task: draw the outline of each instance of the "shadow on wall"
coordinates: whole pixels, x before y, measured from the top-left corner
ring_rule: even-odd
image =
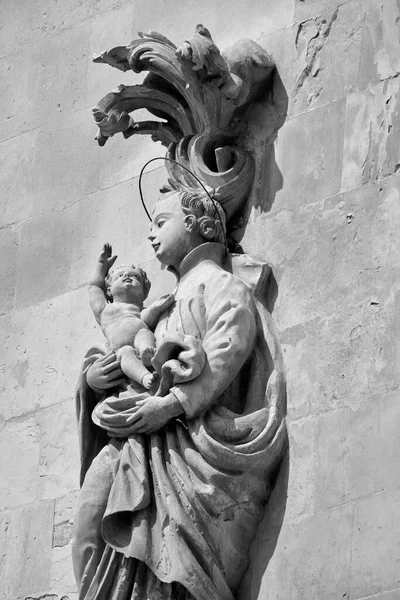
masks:
[[[277,192],[283,188],[283,177],[275,159],[275,143],[279,130],[286,120],[288,105],[288,96],[278,72],[275,72],[273,84],[266,92],[264,97],[252,106],[250,110],[243,117],[247,124],[246,137],[240,141],[255,157],[256,169],[252,194],[245,211],[235,219],[234,237],[239,249],[251,211],[255,210],[255,216],[269,212],[274,202]],[[269,500],[265,507],[264,515],[250,549],[249,566],[237,595],[238,600],[256,600],[259,596],[261,583],[275,550],[285,515],[290,464],[289,457],[289,447],[276,471],[276,477]],[[272,269],[265,284],[265,290],[261,302],[269,312],[273,312],[278,293],[278,286]]]
[[[289,455],[289,447],[286,452],[280,464],[277,468],[277,478],[274,485],[268,502],[266,505],[264,515],[250,549],[249,567],[248,568],[237,595],[237,600],[256,600],[260,598],[260,589],[263,578],[275,550],[281,529],[286,509],[287,494],[290,464]]]
[[[248,203],[234,218],[232,225],[235,240],[238,244],[243,237],[251,211],[255,210],[255,216],[269,212],[275,200],[276,194],[283,186],[283,177],[275,158],[275,143],[279,130],[283,125],[286,119],[288,108],[288,95],[278,72],[275,71],[273,82],[265,91],[264,95],[258,101],[253,103],[242,118],[245,124],[244,132],[238,140],[238,145],[243,146],[251,152],[255,159],[255,172],[253,189]]]

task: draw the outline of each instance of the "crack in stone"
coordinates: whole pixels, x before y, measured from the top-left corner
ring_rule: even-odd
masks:
[[[329,36],[333,24],[336,20],[339,12],[339,7],[337,7],[331,16],[328,22],[324,19],[319,18],[309,19],[299,24],[295,42],[296,48],[298,45],[299,39],[306,23],[310,23],[313,22],[317,28],[317,33],[308,40],[307,46],[306,61],[307,63],[298,79],[294,90],[293,97],[295,99],[302,88],[307,77],[312,71],[326,40]],[[321,69],[318,67],[316,73]]]

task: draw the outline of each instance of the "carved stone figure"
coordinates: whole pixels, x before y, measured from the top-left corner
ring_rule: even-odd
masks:
[[[96,270],[89,287],[89,298],[91,307],[96,319],[101,326],[110,348],[114,350],[122,371],[127,377],[139,383],[146,389],[150,389],[155,383],[155,376],[148,370],[155,351],[155,338],[152,332],[160,314],[172,302],[173,298],[169,296],[147,309],[143,309],[143,304],[150,290],[150,283],[144,271],[132,265],[121,266],[113,272],[109,272],[117,257],[112,255],[112,249],[109,244],[105,244],[96,266]]]
[[[102,54],[101,60],[123,70],[147,68],[153,72],[138,93],[142,103],[155,113],[164,101],[168,135],[176,140],[166,155],[193,170],[205,187],[203,191],[197,180],[174,164],[168,166],[170,180],[154,207],[149,238],[157,259],[176,275],[177,283],[173,297],[161,298],[152,309],[155,349],[151,364],[159,382],[157,389],[146,390],[146,380],[131,371],[121,351],[121,339],[130,349],[137,339],[124,319],[127,311],[139,319],[145,294],[140,274],[122,271],[128,289],[138,275],[136,295],[115,290],[111,276],[110,291],[116,301],[126,303],[110,316],[121,322],[121,337],[104,348],[92,348],[86,355],[77,390],[77,407],[81,453],[81,495],[74,525],[73,560],[80,600],[233,600],[248,563],[249,548],[259,522],[287,442],[285,423],[285,382],[281,352],[270,315],[262,303],[268,268],[245,255],[229,254],[227,246],[232,218],[246,199],[251,185],[252,159],[248,152],[225,143],[233,131],[237,108],[254,98],[273,66],[252,42],[242,42],[229,54],[220,53],[206,28],[198,26],[194,35],[178,49],[162,35],[153,32],[128,46]],[[134,126],[126,120],[129,111],[138,108],[136,89],[125,96],[122,89],[96,120],[100,126],[100,139]],[[114,337],[100,315],[106,308],[106,274],[114,259],[106,245],[94,279],[96,302],[91,302],[108,338]],[[205,165],[211,149],[215,157],[214,171]],[[96,305],[101,289],[101,309]]]

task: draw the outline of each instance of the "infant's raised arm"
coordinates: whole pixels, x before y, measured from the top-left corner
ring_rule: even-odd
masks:
[[[117,256],[112,256],[112,248],[110,244],[106,243],[99,257],[92,277],[89,282],[89,286],[88,290],[89,294],[89,302],[95,317],[100,324],[100,316],[107,303],[106,290],[106,285],[105,280],[110,269],[117,259]]]

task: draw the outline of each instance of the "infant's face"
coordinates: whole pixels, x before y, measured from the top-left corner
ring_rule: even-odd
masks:
[[[110,287],[110,292],[114,299],[118,298],[122,293],[125,298],[127,293],[134,298],[137,296],[143,299],[143,289],[140,274],[132,267],[126,266],[115,270],[112,277],[112,281]]]

